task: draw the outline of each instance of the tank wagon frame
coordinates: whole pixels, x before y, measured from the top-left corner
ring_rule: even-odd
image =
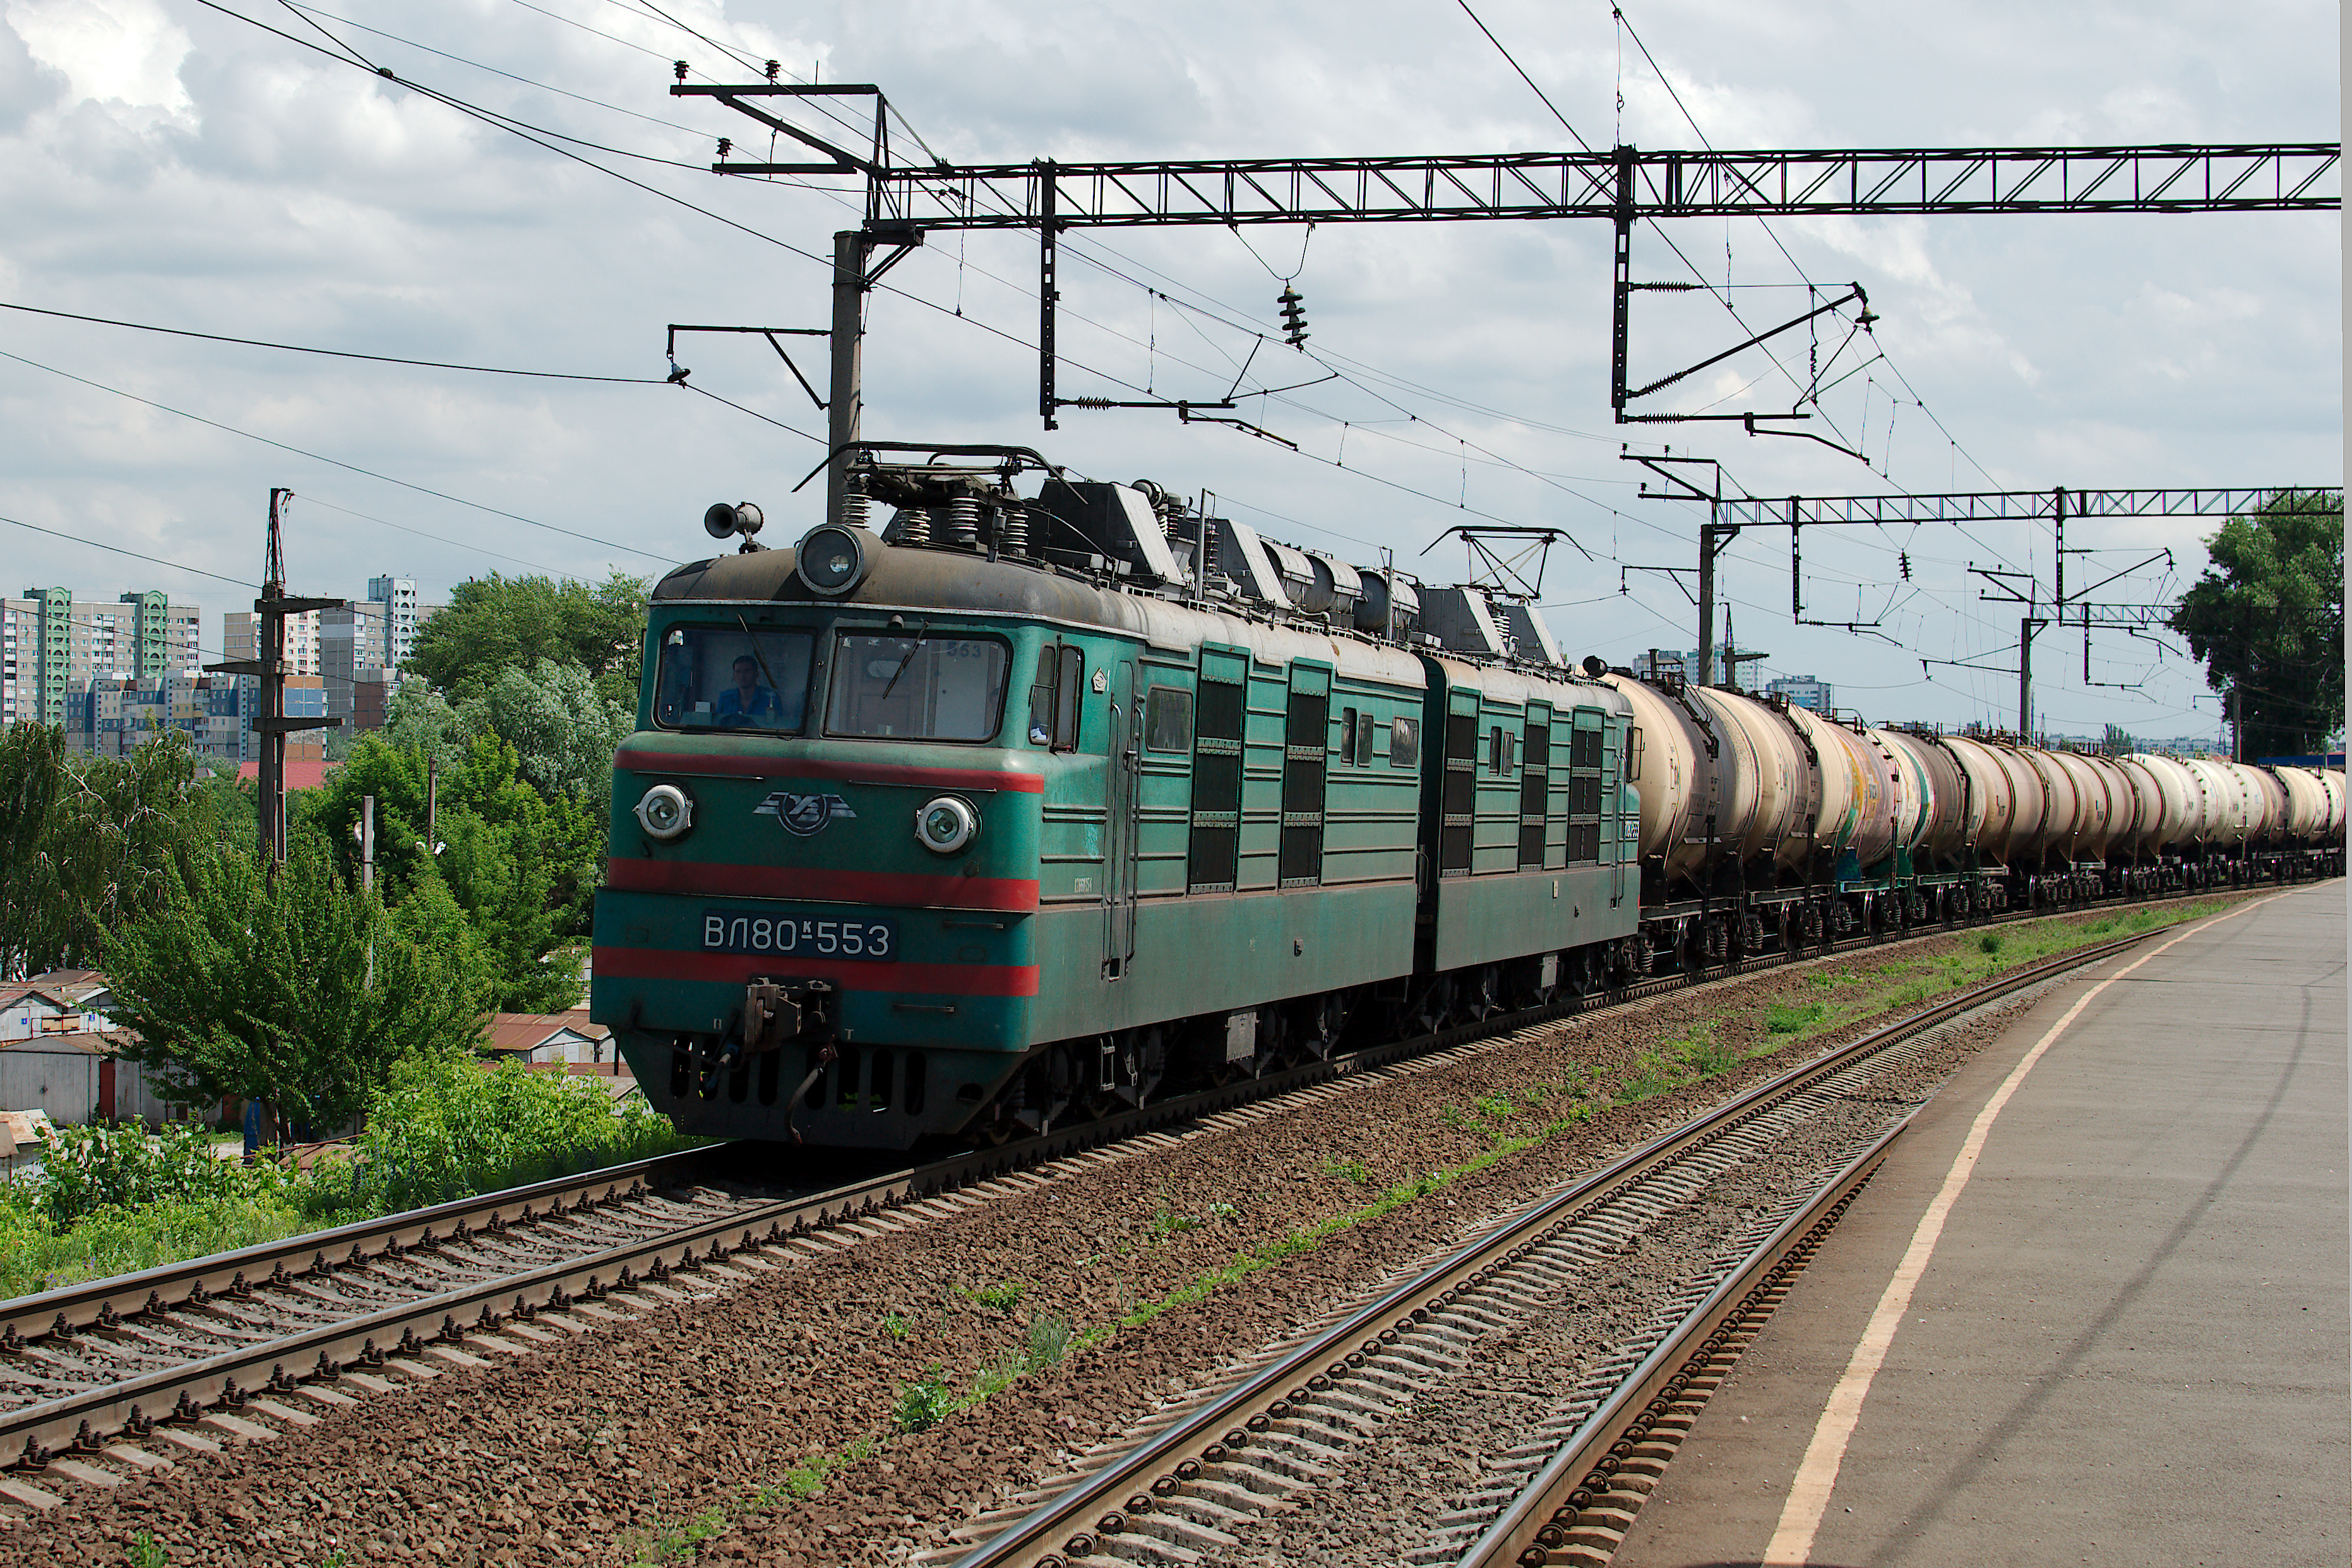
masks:
[[[1197,511],[1154,486],[1078,483],[1024,449],[873,444],[854,448],[848,511],[787,549],[758,547],[756,507],[713,507],[705,526],[742,547],[672,571],[653,591],[635,732],[615,754],[607,882],[597,896],[591,1000],[654,1103],[688,1132],[896,1149],[935,1136],[992,1140],[1685,964],[2034,903],[2325,868],[2340,860],[2345,797],[2340,775],[2290,779],[2146,759],[2075,759],[1984,738],[1864,728],[1774,703],[1566,661],[1528,604],[1341,563]]]

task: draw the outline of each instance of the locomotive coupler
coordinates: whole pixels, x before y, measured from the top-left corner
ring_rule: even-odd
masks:
[[[796,980],[757,977],[746,987],[740,1049],[745,1055],[780,1047],[806,1030],[812,1032],[824,1021],[824,998],[833,991],[830,983],[820,980]]]
[[[831,1022],[827,1002],[833,989],[830,982],[761,977],[747,984],[743,1004],[738,1014],[740,1029],[730,1027],[701,1081],[700,1091],[705,1099],[711,1095],[720,1076],[758,1053],[779,1049],[798,1037],[829,1034]],[[831,1045],[827,1041],[824,1061],[831,1061]]]

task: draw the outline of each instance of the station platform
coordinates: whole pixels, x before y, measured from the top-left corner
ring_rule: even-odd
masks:
[[[2352,1559],[2352,1198],[2347,1176],[2347,890],[2336,882],[2290,891],[2147,942],[2046,992],[1930,1103],[1707,1404],[1613,1559],[1612,1568],[2082,1564],[2344,1564]]]

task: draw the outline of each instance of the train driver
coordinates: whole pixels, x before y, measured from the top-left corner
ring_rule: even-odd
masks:
[[[718,725],[731,727],[753,727],[774,728],[781,725],[782,712],[778,694],[772,688],[760,683],[760,664],[752,653],[739,655],[732,664],[733,685],[720,693],[714,706],[713,718]]]

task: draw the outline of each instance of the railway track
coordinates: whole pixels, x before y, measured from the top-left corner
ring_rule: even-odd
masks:
[[[2144,933],[2061,954],[1956,996],[1754,1087],[1716,1110],[1486,1226],[1453,1250],[1255,1359],[1097,1455],[1028,1503],[971,1521],[959,1542],[921,1559],[938,1568],[1072,1568],[1083,1563],[1198,1563],[1238,1545],[1252,1519],[1323,1479],[1442,1382],[1480,1378],[1475,1342],[1540,1317],[1575,1280],[1726,1171],[1755,1157],[1828,1105],[1857,1092],[1922,1036],[1990,1001],[2128,949]],[[1698,1401],[1908,1124],[1908,1114],[1847,1148],[1790,1198],[1752,1220],[1741,1240],[1559,1402],[1553,1411],[1490,1471],[1490,1481],[1447,1513],[1408,1561],[1473,1567],[1603,1560]]]
[[[1830,951],[1762,956],[1471,1024],[1154,1105],[1041,1137],[832,1186],[750,1191],[713,1178],[716,1151],[695,1151],[508,1190],[235,1252],[0,1302],[0,1451],[16,1474],[0,1478],[0,1495],[34,1508],[56,1504],[34,1471],[104,1487],[110,1465],[147,1468],[159,1452],[268,1438],[362,1392],[531,1349],[667,1299],[714,1293],[777,1266],[793,1251],[854,1244],[874,1231],[920,1223],[1034,1176],[1019,1174],[1118,1142],[1141,1154],[1175,1141],[1170,1130],[1215,1131],[1292,1109],[1335,1080],[1381,1075],[1406,1058],[1443,1060],[1496,1036],[1685,987],[1888,942],[1858,937]]]

